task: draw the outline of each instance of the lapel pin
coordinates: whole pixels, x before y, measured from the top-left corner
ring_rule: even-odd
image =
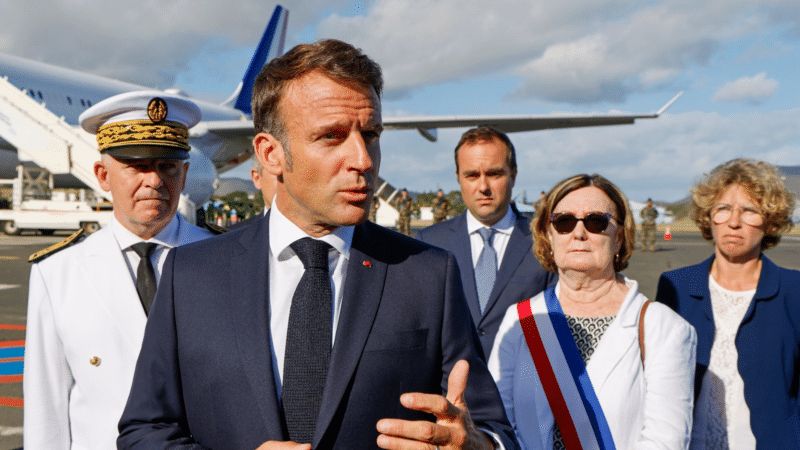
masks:
[[[370,261],[365,261],[367,260],[363,261],[363,266],[365,266],[367,268],[372,268],[372,265]]]
[[[95,356],[90,359],[90,364],[97,367],[98,366],[100,365],[101,361],[101,360],[99,357]]]

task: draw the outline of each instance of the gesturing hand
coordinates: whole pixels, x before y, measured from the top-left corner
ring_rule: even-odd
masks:
[[[379,447],[392,450],[455,449],[494,449],[494,445],[485,433],[477,429],[471,418],[464,399],[464,392],[466,388],[469,369],[469,364],[464,360],[460,360],[454,366],[448,378],[448,392],[446,398],[440,395],[417,393],[407,393],[402,395],[400,399],[402,405],[407,408],[432,414],[437,418],[436,424],[426,421],[410,421],[398,419],[382,419],[377,424],[377,429],[381,434],[377,440]]]

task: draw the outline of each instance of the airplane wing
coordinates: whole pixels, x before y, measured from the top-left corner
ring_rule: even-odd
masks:
[[[416,129],[423,137],[432,142],[437,141],[437,128],[459,128],[485,125],[494,127],[506,133],[567,128],[616,125],[632,124],[638,119],[656,119],[683,94],[680,92],[658,111],[645,114],[568,114],[501,116],[444,116],[383,118],[384,127],[391,130]],[[252,149],[249,143],[255,135],[252,120],[229,120],[227,121],[203,121],[190,130],[191,137],[230,142],[236,141],[240,145],[230,145],[226,151],[217,155],[224,157],[213,159],[220,172],[226,171],[247,160],[252,154]]]
[[[507,133],[551,129],[632,124],[637,119],[656,119],[684,93],[680,92],[658,111],[646,114],[565,114],[539,115],[497,116],[445,116],[384,118],[383,123],[385,129],[416,129],[424,137],[432,142],[436,141],[438,128],[453,128],[483,126],[490,126]]]

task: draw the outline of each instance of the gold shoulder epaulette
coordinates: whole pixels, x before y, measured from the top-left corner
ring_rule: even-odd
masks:
[[[205,222],[203,226],[206,229],[216,235],[218,235],[226,233],[229,231],[231,231],[226,228],[222,227],[209,222]]]
[[[51,246],[37,252],[31,255],[28,260],[29,263],[37,262],[44,259],[49,256],[78,242],[84,237],[84,230],[81,228],[64,240]]]

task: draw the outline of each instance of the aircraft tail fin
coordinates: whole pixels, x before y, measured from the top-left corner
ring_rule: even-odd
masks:
[[[252,87],[256,77],[264,65],[270,60],[283,54],[289,10],[277,4],[275,9],[241,82],[233,93],[223,104],[237,109],[248,115],[252,115],[251,106]]]

